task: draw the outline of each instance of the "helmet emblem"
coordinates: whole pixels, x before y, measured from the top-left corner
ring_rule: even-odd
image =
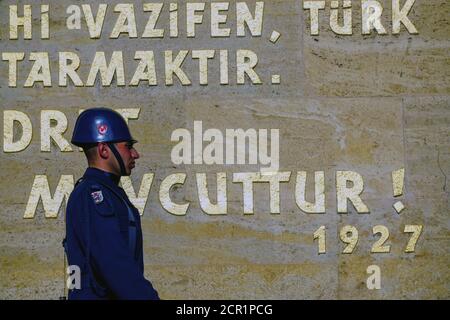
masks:
[[[108,129],[107,125],[103,124],[98,126],[98,131],[101,135],[105,135],[105,133],[106,133]]]

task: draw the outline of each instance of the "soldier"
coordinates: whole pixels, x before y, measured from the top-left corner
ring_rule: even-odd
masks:
[[[142,233],[139,212],[133,205],[124,191],[118,184],[121,176],[129,176],[139,156],[133,145],[138,141],[133,139],[126,123],[120,114],[107,108],[93,108],[81,113],[76,122],[71,143],[83,148],[89,166],[82,177],[77,183],[68,201],[66,217],[66,238],[64,246],[69,264],[78,266],[81,271],[80,289],[74,288],[69,290],[69,299],[159,299],[158,293],[144,276]]]

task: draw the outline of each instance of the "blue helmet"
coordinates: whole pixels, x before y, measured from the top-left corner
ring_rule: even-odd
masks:
[[[136,142],[132,137],[126,122],[122,116],[116,111],[106,108],[92,108],[82,112],[77,119],[73,133],[71,142],[75,145],[81,147],[100,142],[111,143],[127,141]]]

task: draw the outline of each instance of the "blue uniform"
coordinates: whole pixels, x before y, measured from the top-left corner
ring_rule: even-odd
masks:
[[[123,189],[118,186],[119,177],[95,168],[88,168],[69,198],[66,216],[66,241],[65,246],[69,265],[77,265],[81,270],[81,288],[69,290],[68,299],[159,299],[158,293],[149,281],[144,278],[142,232],[139,212],[131,203]]]

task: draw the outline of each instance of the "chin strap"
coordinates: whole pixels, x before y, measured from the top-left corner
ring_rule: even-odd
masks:
[[[116,158],[119,164],[121,173],[121,176],[126,176],[127,174],[124,163],[122,159],[122,158],[117,150],[115,145],[113,144],[115,143],[108,143],[108,145]]]

